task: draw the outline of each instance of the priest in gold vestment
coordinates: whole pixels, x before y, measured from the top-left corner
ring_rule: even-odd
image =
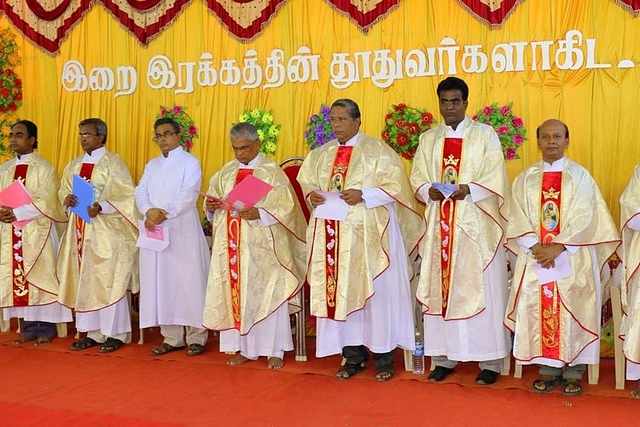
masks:
[[[394,376],[393,357],[397,346],[411,351],[414,347],[413,296],[410,291],[411,272],[409,258],[423,232],[422,216],[417,212],[405,172],[397,154],[383,142],[365,135],[359,129],[361,121],[358,105],[350,99],[342,99],[332,103],[330,118],[336,139],[312,151],[305,159],[297,178],[307,199],[315,210],[307,229],[308,264],[307,277],[311,290],[311,314],[317,317],[317,333],[316,356],[321,357],[341,353],[347,362],[336,372],[336,379],[349,379],[362,370],[369,357],[367,349],[372,352],[378,381],[387,381]],[[346,217],[340,220],[317,216],[318,207],[328,202],[320,191],[338,192],[346,205]],[[340,203],[330,202],[333,207]]]
[[[537,130],[538,146],[544,158],[517,176],[513,184],[506,246],[517,255],[505,324],[515,333],[513,353],[518,364],[540,364],[540,377],[533,382],[533,391],[544,394],[560,384],[565,396],[578,396],[582,390],[580,380],[587,364],[598,364],[600,355],[601,286],[600,275],[601,269],[620,243],[618,233],[605,202],[595,182],[587,170],[563,155],[569,144],[569,132],[567,126],[559,120],[547,120]]]
[[[9,147],[17,155],[0,166],[0,191],[17,181],[21,182],[32,197],[31,203],[13,207],[0,206],[0,306],[3,319],[20,318],[21,337],[16,343],[35,340],[36,345],[47,344],[56,334],[56,323],[72,321],[71,311],[57,302],[59,284],[55,274],[56,257],[58,242],[56,225],[67,221],[57,196],[60,182],[52,165],[35,151],[38,145],[38,128],[33,122],[22,120],[13,125],[9,138]]]
[[[632,396],[640,399],[640,165],[636,165],[632,176],[620,199],[621,216],[620,221],[622,232],[622,249],[618,252],[622,261],[623,270],[621,286],[621,294],[623,309],[623,316],[620,333],[624,341],[623,350],[626,360],[626,380],[638,380],[638,387],[631,392]]]
[[[429,375],[429,381],[442,381],[453,372],[458,362],[478,361],[480,370],[475,382],[484,385],[493,383],[498,379],[504,357],[509,354],[510,345],[509,334],[503,323],[507,297],[507,273],[506,254],[503,246],[505,230],[505,203],[508,198],[509,186],[501,145],[496,133],[490,126],[473,121],[465,114],[468,103],[469,88],[462,79],[450,77],[439,83],[437,90],[441,113],[445,123],[422,134],[411,172],[411,184],[418,198],[426,203],[425,216],[428,231],[420,244],[421,272],[417,290],[417,297],[423,308],[425,355],[431,356],[435,368]],[[436,187],[441,184],[454,185],[440,190]]]
[[[210,199],[205,200],[207,215],[211,220],[213,230],[211,266],[208,280],[203,323],[207,328],[220,330],[220,351],[240,353],[228,361],[228,365],[235,365],[266,356],[269,369],[280,369],[283,365],[284,351],[293,350],[293,345],[289,313],[300,310],[300,290],[304,282],[305,252],[304,236],[306,223],[296,195],[287,176],[275,162],[259,153],[260,143],[256,127],[249,123],[237,123],[230,131],[231,145],[237,158],[225,164],[210,180],[207,194],[219,199],[224,197],[250,174],[274,187],[254,206],[238,210],[221,210],[221,202]]]
[[[101,119],[91,118],[82,121],[79,126],[79,140],[85,154],[72,160],[64,169],[59,196],[61,202],[69,214],[69,221],[66,232],[61,242],[57,266],[57,274],[60,281],[59,301],[64,305],[75,309],[77,331],[87,332],[87,336],[81,340],[72,344],[71,350],[81,350],[100,345],[99,352],[113,352],[123,345],[127,333],[132,331],[126,294],[128,287],[135,293],[139,289],[136,240],[138,231],[135,223],[134,186],[128,168],[119,156],[106,150],[107,126]],[[75,173],[95,186],[95,203],[86,209],[92,220],[90,225],[68,209],[77,205],[77,199],[72,193],[72,178]]]

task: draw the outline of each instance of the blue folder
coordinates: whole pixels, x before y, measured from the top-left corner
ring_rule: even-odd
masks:
[[[74,174],[73,176],[72,189],[72,194],[77,197],[78,202],[76,206],[70,209],[72,212],[89,224],[91,224],[91,219],[88,214],[87,209],[89,207],[95,202],[95,187],[90,183],[78,175]]]

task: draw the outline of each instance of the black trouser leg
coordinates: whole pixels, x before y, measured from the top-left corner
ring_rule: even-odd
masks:
[[[56,326],[54,323],[39,321],[26,321],[20,318],[21,331],[21,335],[24,340],[33,340],[39,338],[46,338],[50,340],[54,338],[57,335]]]
[[[346,360],[347,363],[352,364],[360,364],[367,361],[369,359],[369,355],[367,350],[365,346],[362,345],[358,346],[347,346],[343,347],[342,351],[342,355]]]
[[[376,367],[377,368],[390,364],[393,365],[394,357],[395,353],[395,349],[391,351],[386,353],[373,353],[373,360]]]

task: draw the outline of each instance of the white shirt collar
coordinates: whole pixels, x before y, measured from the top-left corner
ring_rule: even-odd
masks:
[[[456,126],[458,127],[454,130],[451,126],[445,124],[445,137],[453,137],[460,138],[463,136],[463,132],[465,125],[465,119],[464,119]]]
[[[83,163],[92,163],[94,164],[98,162],[106,153],[106,148],[103,146],[92,151],[91,154],[85,153],[83,157]]]
[[[29,159],[33,153],[32,151],[31,153],[23,154],[18,157],[16,154],[16,164],[23,164],[27,162],[27,159]]]
[[[543,170],[546,172],[555,172],[562,171],[563,169],[564,161],[564,157],[563,157],[551,163],[549,163],[543,160]]]
[[[254,169],[262,158],[262,154],[258,153],[256,157],[249,162],[248,164],[244,164],[238,161],[239,169]]]
[[[343,146],[355,146],[357,142],[360,135],[360,131],[357,131],[359,132],[355,135],[344,144]],[[343,144],[338,143],[341,145]]]

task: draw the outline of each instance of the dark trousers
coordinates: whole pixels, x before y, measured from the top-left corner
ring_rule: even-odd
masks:
[[[362,345],[358,346],[345,346],[342,350],[342,356],[346,359],[346,363],[353,364],[359,364],[368,361],[369,357],[369,353],[365,346]],[[372,353],[375,366],[378,368],[386,365],[393,364],[395,349],[390,352],[384,353]]]
[[[24,340],[33,340],[39,338],[46,338],[50,340],[54,338],[57,335],[56,324],[47,322],[39,321],[26,321],[20,318],[21,335]]]

